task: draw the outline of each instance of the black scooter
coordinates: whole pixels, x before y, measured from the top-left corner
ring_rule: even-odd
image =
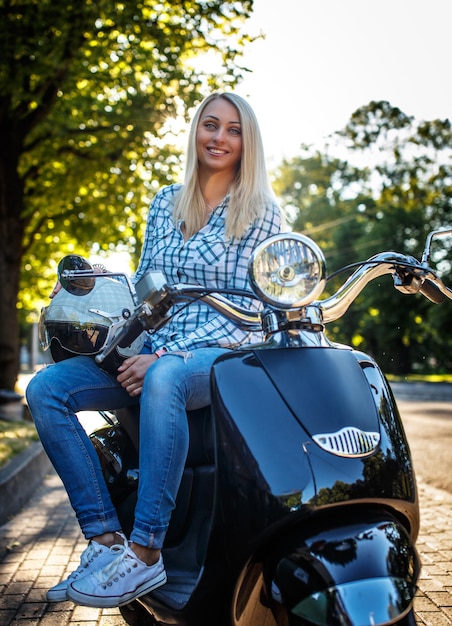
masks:
[[[117,346],[128,346],[142,331],[156,329],[166,322],[175,305],[199,298],[242,327],[262,330],[265,342],[228,353],[216,361],[211,374],[212,406],[189,413],[190,445],[186,466],[163,552],[169,582],[164,586],[120,609],[127,624],[162,626],[373,626],[391,624],[415,626],[413,603],[421,563],[414,545],[419,531],[419,510],[415,478],[408,444],[391,388],[375,361],[360,351],[330,342],[324,334],[324,325],[341,317],[368,282],[384,274],[392,274],[396,289],[406,294],[421,293],[437,304],[452,294],[429,265],[432,239],[450,231],[435,231],[428,236],[422,260],[394,252],[381,253],[362,263],[333,297],[317,300],[325,286],[325,263],[322,252],[310,238],[292,233],[273,236],[256,249],[248,265],[254,297],[263,303],[263,311],[254,314],[229,302],[225,296],[194,285],[167,285],[162,275],[149,272],[136,286],[137,308],[96,359],[102,367]],[[131,529],[139,475],[138,457],[139,415],[128,410],[103,413],[108,425],[90,435],[103,466],[104,475],[126,534]],[[60,282],[69,290],[82,278],[93,277],[92,269],[74,270],[62,263]]]

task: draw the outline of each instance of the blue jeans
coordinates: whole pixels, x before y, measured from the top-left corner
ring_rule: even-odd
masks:
[[[130,540],[147,547],[161,548],[164,540],[180,483],[188,451],[189,437],[186,410],[199,408],[210,404],[210,372],[215,359],[229,350],[221,348],[204,348],[185,353],[166,354],[151,365],[146,374],[141,395],[133,398],[120,386],[115,377],[103,371],[88,357],[78,356],[47,367],[36,374],[27,386],[26,397],[41,441],[52,463],[63,482],[83,533],[87,539],[109,532],[120,530],[120,524],[105,483],[95,449],[76,415],[78,411],[109,409],[113,410],[140,403],[140,476],[134,526]]]

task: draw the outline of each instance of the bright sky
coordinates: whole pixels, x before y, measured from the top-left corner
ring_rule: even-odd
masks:
[[[258,117],[270,166],[277,165],[283,157],[297,156],[301,143],[315,143],[330,133],[343,128],[355,110],[373,100],[387,100],[407,114],[420,119],[452,118],[452,0],[255,0],[253,18],[246,23],[251,33],[265,32],[266,39],[250,45],[245,57],[245,65],[253,71],[236,91],[248,99]]]

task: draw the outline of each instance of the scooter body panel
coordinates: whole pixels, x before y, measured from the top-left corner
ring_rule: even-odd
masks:
[[[251,615],[263,615],[273,603],[271,614],[281,616],[275,623],[288,624],[287,605],[272,602],[272,586],[276,578],[277,564],[271,576],[264,576],[273,544],[288,533],[297,535],[298,529],[315,537],[320,522],[334,538],[340,516],[344,516],[344,531],[355,538],[354,519],[359,519],[378,540],[371,545],[384,544],[392,563],[397,553],[384,538],[385,527],[404,539],[400,560],[404,573],[399,581],[380,558],[381,569],[370,574],[365,572],[367,556],[361,551],[352,565],[342,564],[348,580],[334,582],[334,573],[326,574],[323,587],[311,592],[320,602],[330,607],[333,597],[358,619],[360,612],[358,599],[367,596],[372,586],[379,591],[379,601],[386,600],[398,590],[400,594],[391,610],[397,619],[410,610],[420,563],[412,543],[418,533],[419,515],[414,475],[408,446],[400,418],[388,384],[373,360],[361,353],[337,348],[296,350],[257,350],[253,353],[225,355],[215,364],[213,372],[213,409],[217,430],[217,450],[223,521],[226,543],[234,547],[232,559],[236,563],[248,556],[253,563],[244,567],[237,579],[234,626],[253,624]],[[357,455],[333,454],[316,444],[312,437],[319,433],[334,433],[344,427],[354,427],[366,432],[378,432],[380,438],[372,451]],[[318,602],[307,596],[303,605],[291,609],[290,624],[307,623]],[[302,552],[299,541],[293,545],[299,562],[313,558]],[[312,624],[333,624],[332,613],[328,611]],[[376,623],[385,623],[388,616],[375,609]],[[379,515],[379,524],[373,525],[375,510]],[[402,579],[409,572],[410,582],[405,584]],[[297,615],[307,621],[297,623]]]
[[[253,614],[271,624],[296,624],[314,611],[315,597],[328,607],[334,598],[355,612],[356,597],[369,589],[362,581],[380,577],[381,598],[397,585],[390,571],[384,572],[384,559],[377,560],[382,569],[366,578],[364,553],[361,549],[354,560],[342,565],[346,578],[339,580],[336,571],[328,572],[328,562],[321,561],[325,577],[296,603],[285,586],[288,580],[278,581],[284,568],[305,573],[314,559],[307,547],[321,541],[346,545],[367,531],[379,538],[371,546],[384,545],[387,557],[396,554],[377,526],[393,528],[393,533],[406,535],[403,571],[416,571],[417,559],[412,540],[417,534],[419,513],[410,454],[398,412],[388,384],[373,360],[361,353],[337,347],[297,349],[257,349],[232,352],[219,358],[212,369],[211,428],[213,455],[201,469],[209,475],[208,483],[196,483],[192,477],[180,491],[198,491],[196,507],[187,506],[188,511],[204,506],[202,523],[193,524],[197,517],[187,516],[181,537],[163,550],[169,583],[138,601],[157,624],[176,624],[182,626],[210,626],[213,615],[219,624],[218,610],[225,624],[253,626]],[[344,426],[365,433],[378,433],[370,449],[332,452],[315,441],[316,436],[339,432]],[[398,604],[406,609],[403,598],[411,599],[416,577],[414,573]],[[180,523],[177,507],[170,526]],[[199,435],[192,435],[193,445],[199,443]],[[378,511],[378,524],[371,521]],[[331,619],[328,611],[320,619]],[[319,536],[319,524],[324,534]]]
[[[217,451],[219,459],[219,476],[228,478],[223,487],[229,491],[225,512],[230,527],[238,523],[243,529],[243,520],[253,516],[257,528],[290,513],[300,512],[306,514],[320,506],[343,504],[359,501],[381,501],[400,511],[408,520],[407,526],[413,535],[417,534],[417,505],[414,475],[408,446],[401,421],[384,377],[369,358],[350,350],[322,348],[318,349],[257,350],[252,353],[235,353],[222,357],[213,367],[213,410],[217,431]],[[378,432],[379,441],[370,452],[353,455],[330,453],[315,443],[313,436],[320,433],[335,433],[345,427],[359,428],[362,432]]]

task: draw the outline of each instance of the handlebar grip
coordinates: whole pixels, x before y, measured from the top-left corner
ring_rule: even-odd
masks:
[[[130,324],[126,322],[118,337],[117,345],[122,348],[130,346],[132,343],[145,329],[144,321],[140,318],[135,318]]]
[[[144,321],[139,318],[134,318],[133,320],[125,323],[121,330],[110,343],[107,347],[103,349],[100,353],[96,355],[95,360],[98,365],[101,365],[117,346],[122,347],[128,347],[145,329]]]
[[[444,301],[446,297],[434,283],[427,278],[422,284],[419,291],[433,303],[438,304]]]

